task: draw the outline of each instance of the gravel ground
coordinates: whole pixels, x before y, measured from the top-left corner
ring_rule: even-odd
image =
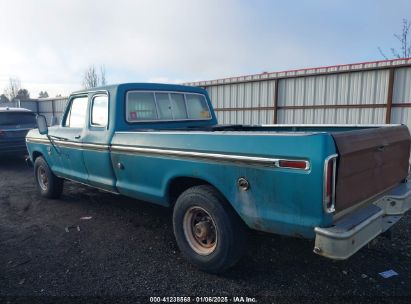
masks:
[[[22,158],[1,157],[0,167],[0,297],[43,296],[107,297],[111,299],[128,299],[139,296],[243,296],[256,297],[260,303],[266,301],[295,302],[295,297],[302,299],[325,299],[330,296],[345,297],[344,299],[369,299],[373,297],[391,301],[411,299],[411,213],[406,216],[392,228],[393,236],[392,240],[380,237],[376,243],[364,248],[347,261],[333,261],[312,254],[313,241],[253,233],[250,239],[248,252],[236,267],[219,276],[203,273],[187,263],[180,254],[173,237],[170,210],[120,196],[114,195],[67,181],[62,198],[58,200],[43,199],[37,193],[31,168],[27,168]],[[395,270],[400,275],[387,279],[382,278],[378,273],[390,269]],[[79,219],[86,216],[93,217],[88,220]]]

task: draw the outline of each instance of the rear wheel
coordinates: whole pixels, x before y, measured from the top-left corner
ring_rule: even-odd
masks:
[[[35,159],[34,165],[34,170],[37,187],[41,195],[48,198],[58,198],[61,196],[63,188],[63,180],[53,174],[44,158],[40,156]]]
[[[221,272],[234,265],[241,257],[245,246],[247,234],[247,230],[244,224],[227,203],[218,191],[213,187],[206,185],[199,185],[191,188],[182,193],[175,204],[173,215],[173,220],[174,232],[177,243],[183,255],[193,264],[205,271],[215,273]]]

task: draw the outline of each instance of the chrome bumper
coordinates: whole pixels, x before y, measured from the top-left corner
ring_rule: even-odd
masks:
[[[398,221],[411,207],[411,180],[410,182],[401,184],[388,192],[371,204],[365,207],[351,213],[338,220],[332,227],[326,228],[315,227],[316,234],[314,251],[315,253],[328,258],[340,260],[347,259],[380,234],[386,231]]]

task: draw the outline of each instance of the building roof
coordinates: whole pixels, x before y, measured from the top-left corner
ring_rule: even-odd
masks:
[[[386,69],[398,67],[411,67],[411,58],[402,58],[400,59],[396,59],[364,62],[317,67],[271,72],[265,72],[257,74],[254,74],[209,80],[191,82],[185,83],[185,85],[194,86],[209,86],[214,85],[236,83],[257,81],[299,77],[312,76],[326,74],[330,74],[371,70]]]

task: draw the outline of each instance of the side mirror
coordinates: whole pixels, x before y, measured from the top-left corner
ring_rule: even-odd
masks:
[[[37,121],[37,126],[40,134],[43,135],[48,135],[48,127],[46,117],[42,115],[38,115],[36,119]]]

